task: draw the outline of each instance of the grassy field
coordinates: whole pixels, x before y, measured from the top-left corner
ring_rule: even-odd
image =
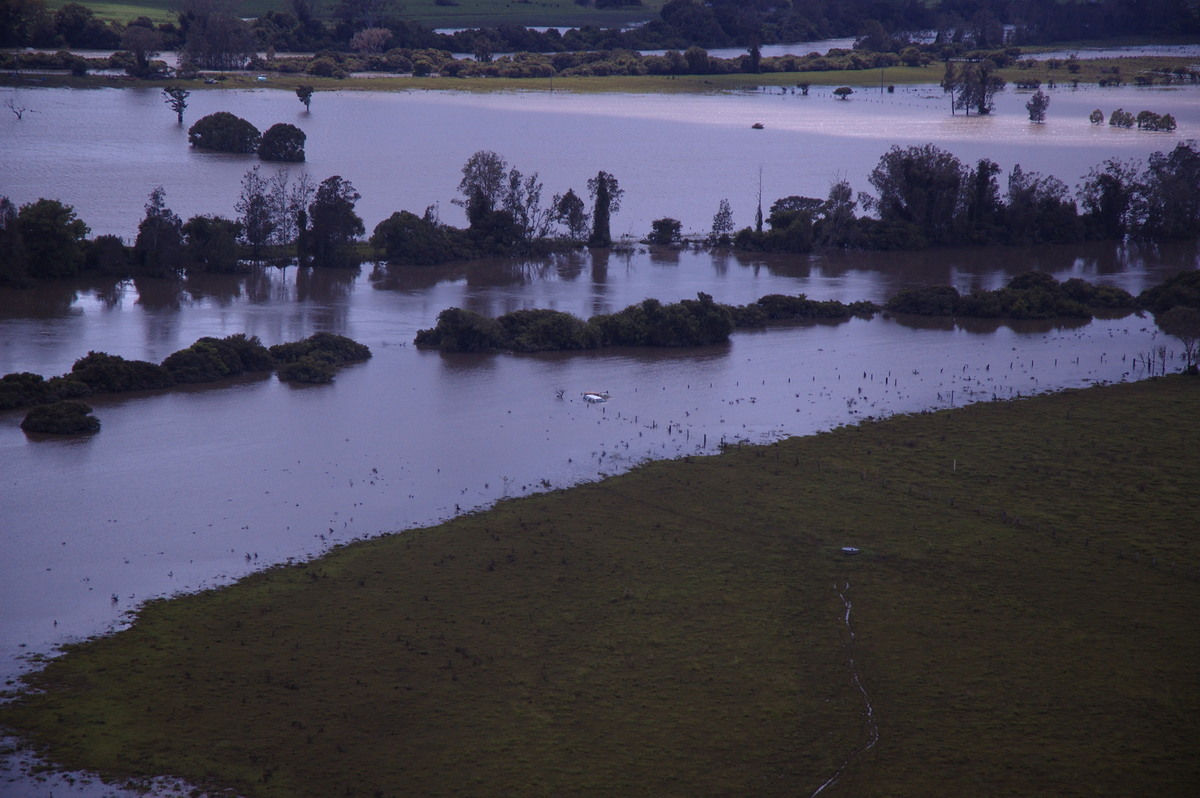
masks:
[[[403,18],[417,21],[429,27],[471,27],[484,25],[513,24],[532,26],[579,26],[588,24],[602,26],[623,25],[656,17],[666,0],[644,0],[641,9],[599,10],[581,7],[572,0],[456,0],[454,5],[439,6],[434,0],[402,0]],[[126,22],[141,16],[146,16],[157,22],[174,21],[181,3],[177,0],[127,0],[127,2],[84,2],[99,18]],[[289,0],[241,0],[237,5],[238,16],[255,17],[272,10],[291,13]],[[330,18],[338,3],[334,0],[310,0],[310,6],[319,17]],[[46,7],[53,11],[74,0],[46,0]]]
[[[653,463],[603,482],[518,500],[436,527],[354,544],[315,561],[271,569],[224,589],[149,604],[131,629],[73,647],[29,682],[38,691],[0,709],[0,720],[29,736],[56,762],[123,778],[168,773],[249,796],[562,795],[617,796],[810,795],[848,760],[844,774],[823,796],[1078,795],[1192,795],[1200,773],[1200,553],[1196,541],[1200,381],[1174,377],[880,421],[762,447],[737,447],[717,456]],[[854,673],[874,708],[879,743],[862,751],[872,731]]]
[[[831,71],[790,73],[669,76],[558,77],[550,79],[399,77],[322,78],[303,74],[270,74],[268,83],[258,82],[255,75],[230,73],[217,86],[206,86],[198,80],[181,82],[190,89],[225,88],[277,88],[291,90],[301,84],[313,85],[317,90],[355,90],[398,91],[418,89],[486,92],[491,91],[552,90],[577,92],[674,93],[701,93],[748,90],[764,87],[791,88],[802,82],[817,86],[850,86],[860,90],[879,90],[881,83],[891,85],[938,84],[945,70],[940,64],[923,67],[892,67],[882,70]],[[1000,71],[1013,91],[1012,81],[1037,79],[1046,84],[1052,79],[1063,85],[1077,78],[1084,84],[1095,85],[1101,78],[1112,77],[1112,68],[1118,67],[1124,80],[1131,83],[1137,75],[1190,66],[1189,59],[1161,57],[1080,60],[1080,71],[1075,74],[1043,64],[1028,70],[1012,68]],[[86,88],[152,86],[154,81],[140,81],[124,76],[73,76],[65,74],[17,74],[6,72],[0,75],[0,85]],[[182,81],[157,81],[164,86]]]

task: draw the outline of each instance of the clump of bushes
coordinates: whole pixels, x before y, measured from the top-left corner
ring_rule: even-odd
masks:
[[[262,136],[258,149],[259,156],[262,160],[286,162],[303,162],[305,158],[305,152],[306,134],[296,126],[285,123],[277,123],[269,128]]]
[[[761,326],[769,321],[848,317],[855,314],[872,314],[879,309],[871,302],[844,303],[778,295],[767,296],[748,306],[733,306],[716,303],[708,294],[699,293],[695,299],[665,304],[656,299],[648,299],[614,313],[597,315],[585,321],[564,312],[542,309],[515,311],[493,319],[459,308],[450,308],[439,313],[436,327],[419,331],[414,343],[453,352],[517,351],[521,352],[582,350],[610,346],[678,347],[707,345],[726,341],[736,327]]]
[[[329,362],[310,355],[305,355],[294,361],[282,365],[277,371],[278,378],[285,381],[318,384],[326,384],[333,381],[336,368]]]
[[[298,127],[285,123],[277,123],[262,133],[252,123],[229,112],[220,111],[201,118],[188,129],[188,142],[196,148],[223,152],[243,154],[257,153],[262,160],[286,162],[304,162],[305,155],[306,134]]]
[[[27,432],[57,434],[71,434],[97,432],[100,428],[100,420],[91,415],[92,408],[83,402],[74,400],[67,400],[37,406],[30,410],[19,426]]]
[[[964,297],[952,286],[936,286],[903,290],[886,302],[886,309],[893,312],[929,316],[959,316],[981,318],[1042,319],[1069,317],[1090,318],[1098,311],[1123,310],[1130,311],[1138,307],[1135,298],[1124,290],[1110,286],[1095,286],[1075,277],[1061,284],[1052,276],[1043,272],[1030,271],[1013,278],[1006,287],[990,291],[974,291]]]
[[[27,372],[5,374],[0,380],[0,411],[32,405],[48,403],[90,395],[91,391],[87,385],[65,376],[52,378],[48,381],[40,375]]]
[[[370,358],[369,348],[348,338],[328,333],[318,333],[303,341],[266,348],[257,337],[236,334],[220,339],[212,337],[199,338],[194,344],[167,357],[161,365],[93,351],[76,361],[68,374],[47,380],[42,375],[26,372],[15,372],[0,377],[0,411],[22,407],[60,405],[92,394],[164,389],[180,384],[211,382],[239,374],[267,371],[279,365],[280,378],[308,382],[331,382],[337,366]],[[60,416],[66,409],[60,408],[56,413]]]
[[[372,357],[369,348],[347,337],[325,332],[320,332],[300,341],[276,345],[270,348],[269,355],[282,365],[276,370],[279,378],[288,381],[315,383],[327,383],[332,381],[337,366],[363,361]]]
[[[226,111],[220,111],[201,118],[189,128],[188,139],[191,145],[198,148],[233,153],[254,153],[258,148],[261,138],[259,130],[250,122]]]
[[[671,347],[707,345],[726,341],[734,329],[733,314],[729,307],[713,302],[712,297],[704,293],[699,293],[697,299],[664,305],[656,299],[648,299],[639,304],[630,306],[616,313],[594,316],[590,321],[599,331],[602,344],[610,346],[640,346]]]
[[[120,392],[169,388],[174,382],[170,372],[160,365],[146,361],[129,360],[102,352],[89,351],[87,355],[74,362],[69,378],[87,386],[91,393]]]
[[[792,296],[773,294],[764,296],[749,305],[733,308],[735,326],[740,327],[757,327],[772,322],[846,318],[852,315],[872,315],[879,310],[878,306],[868,301],[861,301],[847,304],[834,300],[810,300],[803,294]]]
[[[197,340],[192,346],[174,353],[163,360],[163,367],[177,383],[194,383],[209,382],[244,373],[269,370],[273,364],[272,356],[256,337],[248,337],[243,334],[236,334],[223,339],[205,337]]]
[[[1158,315],[1176,306],[1200,308],[1200,270],[1189,270],[1180,272],[1158,285],[1146,289],[1138,297],[1139,305]]]

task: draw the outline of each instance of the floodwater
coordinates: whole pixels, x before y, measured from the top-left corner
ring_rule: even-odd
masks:
[[[62,373],[90,349],[154,362],[206,335],[256,334],[268,345],[330,330],[369,344],[375,357],[342,371],[333,385],[296,387],[266,376],[151,395],[125,395],[91,402],[104,427],[96,436],[35,440],[19,430],[21,411],[0,414],[0,672],[7,680],[28,666],[24,658],[120,624],[141,600],[228,582],[272,563],[308,557],[348,540],[423,525],[495,502],[626,470],[647,459],[716,452],[722,443],[810,433],[858,420],[1145,376],[1134,360],[1161,341],[1150,318],[1006,325],[879,317],[736,333],[726,345],[682,350],[626,350],[540,355],[445,355],[412,347],[413,336],[450,305],[490,314],[543,306],[587,317],[652,297],[671,302],[704,291],[722,303],[746,303],[768,293],[805,293],[815,299],[882,301],[906,286],[932,284],[994,289],[1028,268],[1118,285],[1134,293],[1199,262],[1195,243],[1146,248],[1116,245],[757,257],[688,252],[580,253],[536,261],[501,260],[427,268],[365,267],[360,273],[266,269],[245,277],[199,275],[195,280],[61,283],[23,292],[0,289],[0,372]],[[1197,91],[1056,93],[1052,109],[1075,108],[1043,131],[1004,114],[988,119],[953,117],[919,90],[850,101],[764,93],[695,97],[332,93],[317,95],[311,116],[285,92],[195,92],[188,119],[225,107],[264,127],[274,121],[299,121],[310,133],[308,170],[318,177],[340,173],[359,187],[368,228],[393,210],[438,203],[448,219],[459,167],[476,148],[496,149],[525,171],[540,170],[549,192],[578,188],[599,168],[615,172],[627,192],[617,225],[640,234],[657,215],[674,215],[703,230],[722,195],[733,198],[739,224],[747,224],[762,163],[765,198],[792,193],[823,195],[831,178],[845,176],[865,190],[865,175],[890,143],[940,142],[965,159],[987,156],[1071,179],[1109,156],[1138,157],[1187,137],[1200,125]],[[161,183],[178,214],[231,213],[241,175],[254,160],[192,152],[157,92],[21,90],[33,113],[0,122],[0,189],[19,203],[51,195],[73,204],[95,231],[132,235],[148,190]],[[1085,115],[1100,100],[1176,114],[1179,136],[1092,128]],[[91,787],[0,777],[0,795],[101,794]],[[581,393],[610,391],[610,402],[591,406]]]
[[[0,192],[18,204],[49,196],[72,205],[94,233],[134,237],[148,194],[161,184],[169,206],[184,219],[199,213],[233,216],[243,174],[260,161],[254,156],[194,151],[187,143],[187,127],[202,116],[225,109],[264,129],[280,121],[295,124],[307,133],[307,162],[290,168],[294,177],[305,171],[318,181],[335,174],[349,180],[363,196],[357,207],[369,230],[394,211],[437,207],[444,222],[463,226],[466,217],[454,204],[462,166],[476,150],[494,150],[527,175],[536,171],[544,185],[543,201],[571,189],[586,197],[588,179],[602,169],[616,176],[626,194],[613,220],[613,235],[646,236],[655,218],[679,218],[685,232],[707,232],[721,199],[729,199],[737,226],[751,225],[760,189],[765,208],[776,198],[795,194],[825,198],[832,182],[846,178],[856,191],[870,191],[867,175],[891,145],[938,144],[968,163],[987,156],[1008,172],[1015,164],[1077,184],[1090,169],[1111,157],[1140,160],[1200,134],[1200,87],[1053,89],[1046,124],[1030,124],[1024,108],[1028,93],[1012,90],[997,95],[997,112],[987,117],[950,115],[948,102],[936,86],[899,87],[894,94],[864,88],[842,102],[821,86],[803,97],[799,90],[702,95],[582,95],[549,91],[549,82],[530,91],[494,94],[336,91],[316,94],[309,114],[291,91],[193,91],[182,127],[156,89],[3,89],[0,93],[30,110],[18,121],[13,113],[0,115]],[[1099,107],[1106,116],[1119,107],[1173,114],[1179,128],[1170,134],[1091,125],[1087,114]]]

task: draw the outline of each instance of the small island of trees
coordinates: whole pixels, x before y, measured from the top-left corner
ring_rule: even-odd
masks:
[[[527,309],[510,312],[493,319],[461,308],[448,308],[439,313],[435,327],[419,330],[413,343],[447,352],[505,352],[574,351],[611,347],[690,347],[724,343],[735,330],[814,320],[849,320],[852,316],[871,317],[882,309],[868,300],[849,303],[773,294],[743,306],[716,303],[711,296],[700,292],[696,298],[665,304],[653,297],[618,311],[583,320],[568,313],[547,309]],[[1090,319],[1098,314],[1123,315],[1143,309],[1153,310],[1163,326],[1164,313],[1179,307],[1200,309],[1200,271],[1182,272],[1135,297],[1122,289],[1073,278],[1061,283],[1048,273],[1032,271],[1014,277],[1005,287],[989,291],[977,290],[963,296],[953,286],[933,286],[903,290],[888,300],[883,309],[895,314],[1008,320]],[[1190,370],[1195,342],[1188,343],[1193,316],[1185,313],[1168,317],[1163,330],[1185,342]]]
[[[73,433],[99,430],[99,421],[90,415],[92,409],[78,400],[84,397],[102,394],[165,390],[177,385],[208,383],[239,375],[266,372],[276,368],[280,380],[307,383],[330,383],[339,367],[368,359],[372,356],[368,347],[343,336],[320,331],[300,341],[265,347],[257,337],[235,334],[224,338],[202,337],[188,347],[171,354],[159,364],[93,351],[75,361],[69,373],[47,379],[41,375],[27,372],[9,373],[0,378],[0,410],[34,406],[21,426],[29,432]]]
[[[306,134],[296,126],[285,123],[276,123],[263,134],[250,122],[229,112],[219,111],[202,118],[192,125],[188,132],[189,143],[198,149],[239,154],[257,153],[263,161],[304,162]],[[182,108],[175,107],[182,121]]]

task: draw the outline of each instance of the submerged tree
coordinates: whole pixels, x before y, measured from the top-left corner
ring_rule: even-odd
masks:
[[[139,225],[133,250],[135,262],[140,273],[151,276],[165,276],[179,271],[182,267],[182,250],[183,244],[182,223],[179,217],[165,205],[165,190],[160,186],[152,190],[145,208],[145,216]]]
[[[1137,170],[1133,163],[1110,157],[1101,165],[1090,170],[1079,192],[1085,222],[1091,236],[1103,238],[1120,238],[1133,230],[1137,223]]]
[[[624,191],[619,186],[617,179],[606,171],[600,171],[595,178],[588,179],[589,192],[594,201],[592,233],[587,244],[593,247],[610,247],[612,243],[610,227],[611,214],[618,211]]]
[[[201,118],[189,128],[188,136],[190,145],[198,148],[235,153],[254,153],[258,148],[261,136],[257,128],[250,122],[226,111],[220,111]]]
[[[83,265],[85,254],[85,241],[90,229],[77,217],[72,206],[50,199],[44,198],[21,206],[17,215],[17,227],[26,256],[30,276],[36,279],[74,276]]]
[[[734,229],[734,225],[731,207],[728,199],[722,198],[719,203],[718,210],[714,215],[709,235],[709,243],[713,246],[728,246],[731,242],[731,235]]]
[[[258,156],[265,161],[303,162],[305,158],[305,152],[306,134],[296,126],[285,123],[277,123],[269,128],[263,135],[258,148]]]
[[[555,195],[552,201],[553,217],[554,221],[566,228],[567,234],[571,239],[582,240],[587,237],[590,220],[583,201],[571,188],[565,195]]]
[[[1026,104],[1026,108],[1028,112],[1030,121],[1037,123],[1044,122],[1050,102],[1050,97],[1039,89],[1036,93]]]
[[[536,172],[527,177],[514,167],[508,172],[507,187],[502,199],[503,210],[509,214],[524,240],[531,241],[544,237],[548,232],[551,219],[548,211],[542,208],[541,201],[543,185],[539,180]]]
[[[936,242],[946,240],[958,217],[965,170],[962,164],[954,155],[931,144],[902,148],[895,144],[881,159],[868,178],[878,192],[878,198],[868,198],[869,207],[876,209],[883,222],[900,222],[914,225],[930,240]]]
[[[462,179],[457,189],[463,197],[452,200],[453,204],[463,207],[467,215],[469,224],[473,226],[487,215],[496,210],[502,201],[507,187],[507,162],[494,151],[477,151],[468,160],[462,169]]]
[[[182,227],[184,238],[184,259],[188,269],[208,272],[231,273],[240,270],[238,239],[241,233],[241,226],[238,222],[216,216],[201,216],[193,216]]]
[[[682,223],[677,219],[669,217],[664,217],[652,221],[652,229],[647,239],[649,243],[666,246],[678,243],[681,239]]]
[[[6,196],[0,196],[0,284],[25,285],[29,283],[28,262],[23,240],[18,224],[18,209]]]
[[[310,112],[310,105],[314,91],[313,85],[300,85],[296,87],[295,92],[298,98],[305,106],[306,112]]]
[[[1196,373],[1197,369],[1196,359],[1197,347],[1200,342],[1200,309],[1192,307],[1177,306],[1159,315],[1156,319],[1158,326],[1166,333],[1178,339],[1184,347],[1185,364],[1185,371],[1190,374]]]
[[[357,267],[361,260],[355,249],[355,240],[365,232],[363,221],[355,211],[355,204],[361,197],[350,182],[336,175],[328,178],[319,185],[309,209],[310,226],[308,243],[314,265],[333,268],[348,268]]]
[[[1193,238],[1200,235],[1200,144],[1193,140],[1179,142],[1170,153],[1156,152],[1149,156],[1147,168],[1140,181],[1140,191],[1144,213],[1141,232],[1157,239],[1172,239]]]
[[[996,63],[989,59],[985,59],[975,62],[968,62],[958,66],[948,60],[941,86],[944,92],[950,94],[952,110],[963,109],[969,115],[973,107],[979,115],[987,115],[994,109],[994,94],[1005,87],[1006,83],[997,73]]]
[[[272,211],[269,182],[262,176],[259,165],[255,165],[243,175],[241,193],[234,209],[239,215],[242,241],[251,247],[253,258],[258,259],[264,246],[268,244],[275,225],[275,217]]]
[[[190,95],[190,92],[183,88],[178,86],[170,86],[163,89],[164,100],[177,115],[179,125],[183,124],[184,111],[187,106],[187,99]]]

